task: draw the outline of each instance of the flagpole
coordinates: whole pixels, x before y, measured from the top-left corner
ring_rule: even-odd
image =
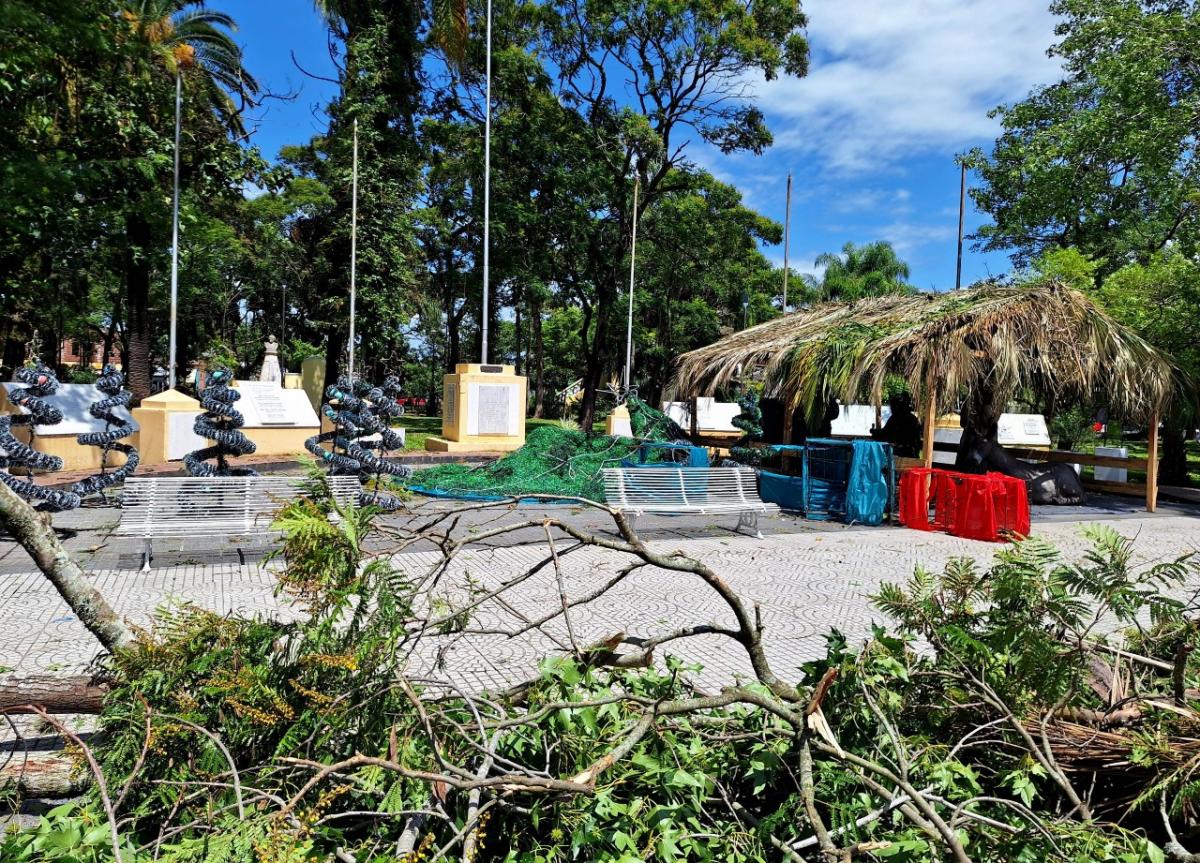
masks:
[[[182,88],[181,73],[177,68],[176,79],[173,193],[172,244],[171,262],[168,376],[168,389],[174,389],[176,385],[177,323],[178,291],[179,202],[180,194],[180,153]]]
[[[782,311],[785,316],[788,311],[788,289],[790,234],[790,209],[792,186],[792,175],[790,171],[787,176],[785,215],[784,250],[783,294]]]
[[[486,10],[486,70],[485,141],[483,237],[483,279],[481,337],[481,363],[488,364],[489,298],[490,260],[490,163],[491,117],[492,37],[492,1],[488,0]]]
[[[640,177],[635,176],[635,184],[633,200],[633,211],[629,293],[628,304],[627,337],[624,386],[627,393],[631,389],[632,383],[631,373],[633,322],[637,227],[638,221],[638,208],[640,181]]]
[[[349,379],[353,384],[354,367],[356,298],[356,256],[357,234],[357,197],[358,175],[358,123],[356,117],[353,122],[352,171],[352,212],[350,269],[349,347],[348,372]]]

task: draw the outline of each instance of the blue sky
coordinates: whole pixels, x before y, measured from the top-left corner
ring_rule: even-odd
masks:
[[[809,272],[818,253],[838,250],[847,241],[889,240],[911,265],[913,283],[922,288],[953,288],[959,180],[954,154],[992,142],[999,127],[986,113],[999,103],[1020,99],[1035,87],[1058,79],[1059,66],[1045,55],[1055,36],[1046,0],[805,0],[814,61],[808,78],[749,82],[775,136],[775,145],[762,156],[723,155],[697,141],[689,147],[692,159],[742,191],[748,205],[783,223],[786,173],[794,175],[791,246],[792,267]],[[324,127],[319,109],[335,91],[334,85],[306,77],[292,62],[291,51],[303,68],[319,75],[332,75],[325,29],[310,0],[220,0],[213,5],[235,16],[249,69],[275,93],[297,93],[292,102],[269,101],[258,112],[255,141],[269,158],[284,144],[302,142]],[[1009,270],[1005,255],[973,253],[967,246],[963,283]],[[763,250],[775,263],[783,263],[782,245]],[[981,222],[968,203],[967,232]]]

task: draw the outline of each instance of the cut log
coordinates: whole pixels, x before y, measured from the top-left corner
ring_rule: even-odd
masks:
[[[33,703],[49,713],[60,714],[97,714],[101,712],[104,698],[108,691],[108,685],[101,679],[90,676],[27,675],[23,676],[10,676],[0,679],[0,711],[11,713],[28,713],[32,711],[20,709]]]
[[[92,778],[85,765],[82,769],[62,752],[38,752],[27,755],[20,752],[9,753],[0,753],[0,790],[10,791],[14,790],[26,799],[59,799],[79,795],[90,785]]]

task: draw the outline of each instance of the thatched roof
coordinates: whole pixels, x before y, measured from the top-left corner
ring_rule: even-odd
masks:
[[[1128,420],[1143,421],[1163,409],[1184,383],[1170,360],[1129,329],[1117,323],[1082,293],[1053,282],[1015,285],[982,284],[952,292],[886,296],[849,303],[824,304],[749,328],[681,356],[670,388],[677,397],[708,394],[760,366],[765,370],[767,393],[787,399],[790,404],[822,408],[827,398],[880,400],[884,381],[891,373],[903,377],[916,398],[923,404],[929,383],[935,383],[939,410],[952,409],[959,395],[986,385],[1003,404],[1020,390],[1092,402],[1094,393],[1105,392],[1109,406]]]

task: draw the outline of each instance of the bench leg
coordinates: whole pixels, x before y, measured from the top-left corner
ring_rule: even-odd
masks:
[[[755,536],[760,540],[764,538],[758,526],[758,512],[748,512],[740,514],[737,529],[739,532],[744,526],[753,531]]]
[[[246,560],[245,555],[243,550],[240,546],[236,548],[239,558],[239,562],[240,566],[245,567],[246,565]]]
[[[152,554],[152,540],[148,538],[145,538],[143,544],[143,564],[141,570],[142,572],[146,572],[150,571],[150,565]]]

